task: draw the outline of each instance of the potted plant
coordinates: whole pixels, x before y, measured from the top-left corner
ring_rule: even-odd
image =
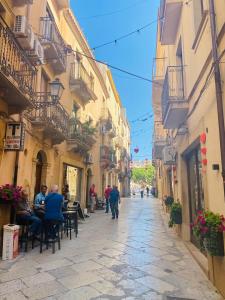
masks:
[[[201,244],[203,244],[208,253],[212,256],[224,256],[224,251],[223,232],[225,232],[225,219],[223,215],[212,213],[214,212],[204,210],[202,211],[198,211],[196,218],[193,224],[191,224],[191,227],[195,236],[199,239]]]
[[[18,201],[21,197],[21,193],[22,187],[12,185],[8,184],[7,184],[0,186],[0,202],[4,204],[11,203],[11,204]]]
[[[174,202],[174,198],[171,196],[167,196],[164,201],[166,206],[167,207],[171,207]]]
[[[170,212],[170,216],[169,227],[173,227],[173,225],[178,224],[182,224],[182,207],[180,203],[178,202],[172,204]]]

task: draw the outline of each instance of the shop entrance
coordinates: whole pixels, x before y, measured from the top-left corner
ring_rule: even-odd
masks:
[[[69,186],[70,201],[73,202],[75,201],[80,202],[81,200],[81,189],[82,173],[82,169],[66,164],[64,164],[64,168],[63,185],[64,187],[67,183]]]
[[[189,197],[190,219],[190,223],[193,223],[198,211],[204,209],[205,205],[204,200],[204,194],[202,182],[202,165],[201,160],[202,162],[201,155],[200,146],[199,146],[193,150],[189,153],[187,157],[188,179]],[[191,231],[191,240],[193,244],[199,248],[201,248],[199,243]]]
[[[41,151],[38,152],[36,160],[36,176],[35,189],[34,191],[35,195],[40,192],[41,184],[46,184],[46,175],[44,171],[44,167],[47,163],[47,158],[45,152],[41,150]]]

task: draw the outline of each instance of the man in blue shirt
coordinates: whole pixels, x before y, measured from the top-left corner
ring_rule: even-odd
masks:
[[[111,210],[112,214],[112,219],[115,219],[116,216],[117,220],[119,215],[119,210],[118,206],[120,199],[120,194],[117,187],[115,186],[113,186],[113,188],[111,192],[110,193],[109,199],[110,203]]]
[[[55,185],[51,188],[51,192],[48,195],[45,200],[45,215],[44,219],[47,220],[59,221],[63,221],[64,219],[62,212],[63,202],[63,197],[62,195],[58,193],[58,189],[59,189],[57,185]]]
[[[41,189],[40,193],[37,194],[35,198],[35,204],[34,202],[35,209],[38,209],[44,206],[45,202],[46,195],[47,191],[47,186],[45,185],[41,185]]]

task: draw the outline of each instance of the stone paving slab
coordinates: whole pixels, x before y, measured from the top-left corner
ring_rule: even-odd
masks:
[[[222,299],[190,254],[181,240],[166,227],[161,215],[161,206],[158,200],[150,197],[145,199],[124,199],[120,208],[120,220],[112,220],[110,216],[101,211],[97,212],[80,225],[78,238],[70,240],[65,237],[62,241],[62,249],[54,254],[50,253],[52,249],[46,250],[40,255],[38,247],[33,250],[29,249],[28,253],[23,253],[13,261],[0,262],[0,300],[105,300],[188,300],[218,300]]]

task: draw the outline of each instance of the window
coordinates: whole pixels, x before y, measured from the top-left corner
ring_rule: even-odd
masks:
[[[195,33],[197,33],[199,29],[199,27],[201,23],[204,13],[204,9],[203,0],[194,0],[193,3],[194,20],[194,23]]]

